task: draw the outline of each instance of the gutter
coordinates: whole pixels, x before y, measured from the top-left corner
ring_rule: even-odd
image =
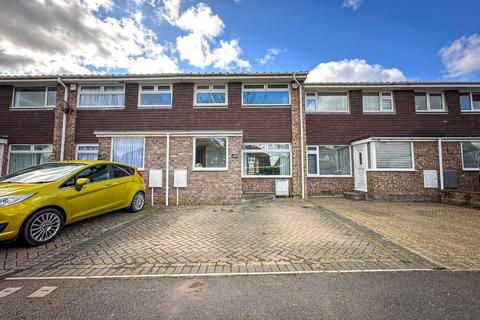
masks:
[[[62,125],[61,140],[60,161],[64,160],[65,147],[66,133],[66,120],[67,122],[66,116],[66,112],[62,110],[63,115],[62,116]],[[58,76],[57,81],[57,82],[64,87],[64,101],[67,102],[68,96],[68,88],[64,82],[62,80],[60,76]]]
[[[439,138],[438,141],[439,162],[439,167],[440,185],[440,190],[444,190],[444,178],[443,167],[443,163],[442,144],[442,138]]]
[[[169,205],[169,165],[170,149],[170,135],[168,132],[166,135],[166,178],[165,200],[165,206],[168,207]],[[177,200],[178,202],[178,198],[177,196]]]
[[[297,74],[293,73],[293,79],[299,86],[299,96],[300,118],[300,123],[301,153],[301,195],[302,199],[305,199],[305,174],[304,153],[304,135],[303,114],[303,93],[302,86],[298,80],[297,81],[296,75]]]

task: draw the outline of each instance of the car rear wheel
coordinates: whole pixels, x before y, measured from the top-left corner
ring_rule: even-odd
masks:
[[[133,212],[137,212],[141,211],[144,207],[145,203],[145,196],[143,192],[137,192],[134,196],[131,203],[130,210]]]
[[[35,246],[44,244],[53,240],[58,234],[64,226],[64,219],[62,214],[57,209],[51,208],[46,208],[35,213],[28,217],[24,225],[22,234],[23,238],[27,244]]]

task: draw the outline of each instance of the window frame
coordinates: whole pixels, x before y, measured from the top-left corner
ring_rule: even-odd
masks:
[[[267,143],[242,143],[241,150],[241,178],[270,178],[272,179],[293,178],[292,147],[291,143],[283,142],[271,142]],[[265,153],[270,152],[289,152],[289,167],[290,175],[248,175],[245,173],[244,160],[244,153]],[[289,146],[289,149],[268,150],[268,145],[279,145],[284,144]],[[265,146],[265,149],[260,149],[244,150],[244,145],[261,145]]]
[[[368,148],[368,161],[367,171],[388,172],[412,172],[416,171],[415,166],[414,141],[405,140],[388,140],[384,141],[376,140],[370,142]],[[411,157],[412,168],[377,168],[377,160],[376,143],[384,143],[393,142],[406,142],[410,143]]]
[[[77,95],[77,109],[85,110],[100,109],[112,110],[113,109],[124,109],[125,107],[125,100],[126,96],[125,91],[125,85],[123,84],[119,84],[111,83],[109,84],[83,84],[78,86]],[[104,87],[107,86],[123,86],[124,104],[122,105],[96,105],[90,106],[80,105],[80,98],[81,94],[91,94],[100,95],[105,94]],[[90,86],[99,86],[101,91],[99,92],[86,92],[82,93],[82,89],[83,87],[87,87]]]
[[[350,114],[351,112],[350,103],[350,99],[349,90],[345,91],[339,90],[341,91],[323,91],[309,92],[305,93],[305,105],[306,107],[308,98],[307,94],[315,94],[315,111],[310,111],[305,108],[305,113],[308,114]],[[318,101],[318,94],[346,94],[347,107],[347,111],[321,111],[319,110]]]
[[[444,92],[434,91],[415,91],[414,94],[415,96],[417,93],[421,93],[426,95],[426,105],[427,109],[425,110],[419,110],[417,109],[415,101],[414,102],[415,112],[418,113],[448,113],[446,103],[445,96]],[[441,96],[442,105],[442,109],[431,109],[430,96],[431,94],[436,95],[440,94]]]
[[[229,165],[229,148],[228,150],[229,145],[228,136],[194,136],[192,146],[193,144],[192,161],[192,171],[204,172],[213,171],[228,171]],[[196,140],[199,139],[211,139],[209,138],[225,139],[225,167],[205,167],[199,168],[195,166],[196,162]]]
[[[194,86],[194,92],[193,105],[194,107],[198,107],[199,109],[210,108],[223,108],[228,107],[228,83],[195,83]],[[225,95],[225,102],[223,103],[201,103],[197,102],[197,93],[224,93]],[[218,86],[220,85],[225,86],[225,89],[213,89],[214,86]],[[207,86],[208,84],[209,88],[210,89],[199,89],[196,87],[201,86]],[[243,94],[242,92],[242,96],[243,98]]]
[[[362,91],[362,109],[363,113],[368,114],[395,114],[396,112],[394,99],[394,95],[393,91],[383,91],[379,90],[381,91]],[[363,102],[364,93],[378,93],[379,101],[379,105],[380,109],[371,111],[372,110],[365,110],[364,100]],[[382,100],[385,100],[383,99],[387,99],[391,101],[391,105],[393,107],[390,109],[383,109],[383,105]],[[390,94],[390,97],[385,98],[381,96],[383,95],[381,94]]]
[[[248,108],[275,107],[291,107],[291,87],[290,83],[285,83],[242,83],[241,97],[241,101],[242,107]],[[260,91],[265,92],[279,92],[288,90],[288,103],[284,104],[244,104],[244,92],[256,92]],[[245,89],[245,85],[264,85],[263,89],[257,88],[259,89]],[[286,89],[273,88],[273,89],[268,88],[269,85],[287,85]]]
[[[98,159],[98,150],[99,146],[98,144],[90,143],[78,143],[80,144],[76,144],[76,148],[75,157],[76,160],[80,160],[78,158],[79,151],[79,147],[85,146],[89,147],[88,146],[94,147],[93,146],[97,147],[97,151],[96,152],[90,151],[83,151],[80,153],[92,154],[96,154],[97,156],[97,161]]]
[[[137,105],[138,109],[171,109],[173,106],[173,84],[163,83],[165,84],[159,83],[139,83],[138,86],[138,101]],[[142,105],[141,102],[141,95],[144,94],[152,94],[167,93],[167,91],[159,91],[158,88],[160,86],[169,86],[170,88],[169,92],[171,97],[169,105]],[[142,91],[142,86],[154,86],[154,90],[152,91],[145,91],[147,92]]]
[[[344,145],[340,144],[336,145],[327,145],[323,144],[325,145],[307,145],[307,172],[307,177],[338,178],[349,178],[353,177],[353,173],[352,150],[352,146],[350,145]],[[347,175],[324,175],[319,173],[320,169],[319,147],[332,147],[330,146],[341,147],[348,147],[349,153],[349,172],[351,172]],[[316,155],[317,174],[312,174],[308,173],[308,154],[312,154]],[[315,151],[309,150],[308,149],[309,148],[315,148]]]
[[[11,144],[8,146],[8,150],[7,171],[7,175],[11,173],[10,171],[10,167],[11,157],[12,153],[21,154],[36,154],[51,153],[51,158],[53,155],[53,143],[51,144],[45,143],[47,144],[40,144],[36,143],[38,144]],[[48,152],[44,151],[39,151],[35,150],[35,146],[39,146],[37,145],[47,145],[52,147],[52,151]],[[12,146],[30,146],[30,150],[12,151]]]
[[[459,92],[459,101],[460,99],[460,95],[462,95],[469,94],[470,108],[469,110],[462,110],[460,104],[460,109],[461,113],[480,113],[480,109],[474,109],[473,106],[473,95],[479,95],[480,97],[480,89],[478,92],[472,91],[463,91]]]
[[[141,169],[140,167],[133,166],[135,165],[126,164],[124,165],[129,165],[138,169],[138,171],[143,171],[145,170],[145,166],[146,138],[141,136],[123,136],[119,137],[113,137],[111,138],[110,149],[110,161],[119,163],[113,160],[114,148],[114,140],[117,139],[134,138],[139,139],[143,139],[143,148],[142,161],[142,165]]]
[[[48,97],[48,89],[51,88],[55,88],[55,92],[57,95],[57,87],[53,86],[14,86],[12,99],[10,109],[24,110],[28,109],[49,110],[55,109],[56,105],[56,101],[57,99],[55,97],[55,104],[51,105],[47,105]],[[44,103],[43,105],[33,106],[15,106],[16,95],[17,89],[21,89],[22,88],[45,88],[44,93],[45,91]]]
[[[473,142],[478,143],[480,143],[480,140],[465,140],[460,142],[461,155],[462,167],[462,171],[479,171],[479,168],[466,168],[464,164],[464,156],[463,144],[464,142],[468,142],[473,143]]]

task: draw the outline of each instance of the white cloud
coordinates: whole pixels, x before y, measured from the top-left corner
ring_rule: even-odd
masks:
[[[223,70],[240,69],[248,69],[250,65],[249,61],[240,58],[242,51],[239,45],[239,39],[225,40],[217,40],[217,38],[223,34],[225,25],[219,16],[213,13],[210,7],[204,3],[200,3],[181,12],[181,0],[164,0],[164,5],[160,14],[167,22],[187,32],[187,34],[182,36],[178,36],[176,40],[177,48],[180,59],[187,61],[192,65],[203,69],[210,66]]]
[[[122,18],[110,16],[101,19],[94,14],[99,8],[112,9],[113,2],[105,0],[101,1],[47,0],[21,0],[3,2],[0,14],[0,29],[2,33],[0,40],[0,73],[9,74],[42,74],[107,72],[113,69],[125,69],[129,72],[174,72],[178,71],[176,58],[169,56],[167,51],[159,42],[155,33],[143,25],[141,12],[136,12]]]
[[[458,77],[465,76],[480,71],[480,34],[474,34],[467,37],[464,36],[452,42],[449,46],[442,48],[439,52],[443,63],[445,67],[445,72],[448,77]]]
[[[319,64],[316,68],[309,72],[306,82],[351,82],[374,81],[402,81],[407,80],[405,76],[399,69],[395,68],[387,69],[380,65],[371,65],[362,59],[357,59],[349,60],[345,59],[340,61],[333,61]]]
[[[276,58],[281,52],[281,50],[277,48],[268,48],[266,51],[265,56],[259,59],[258,58],[258,62],[263,65],[266,64],[271,61],[274,61]]]
[[[362,1],[363,0],[344,0],[342,6],[343,7],[350,8],[354,10],[355,10],[359,8]]]

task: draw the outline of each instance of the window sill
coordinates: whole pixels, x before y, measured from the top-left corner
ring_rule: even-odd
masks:
[[[363,111],[363,114],[374,115],[396,115],[396,112],[394,111]]]
[[[420,111],[416,110],[416,113],[419,114],[448,114],[448,111],[443,110],[435,111]]]
[[[125,109],[125,106],[77,106],[77,110],[121,110]]]
[[[416,172],[416,170],[414,169],[368,169],[365,171],[370,172]]]
[[[461,113],[464,114],[480,114],[480,110],[462,110]]]
[[[270,178],[271,179],[281,179],[292,178],[292,176],[290,175],[275,176],[269,175],[258,175],[252,176],[246,175],[242,175],[241,179],[255,179],[259,178],[266,179]]]
[[[172,105],[166,106],[140,106],[140,105],[136,107],[139,109],[172,109]]]
[[[312,178],[353,178],[353,176],[351,175],[313,175],[309,174],[311,175],[307,175],[307,177]]]
[[[476,172],[480,170],[477,168],[462,168],[462,171],[471,172]]]
[[[224,109],[228,108],[228,105],[193,105],[193,108],[196,109]]]
[[[228,170],[228,168],[193,168],[192,171],[195,172],[227,172]]]
[[[351,114],[350,111],[335,112],[331,112],[313,111],[307,111],[304,113],[309,114],[318,114],[335,115],[349,115]]]
[[[32,110],[36,111],[38,110],[51,111],[55,109],[55,106],[51,106],[45,107],[46,106],[41,106],[35,107],[37,106],[33,106],[31,107],[11,107],[10,110],[13,111],[32,111]]]
[[[289,104],[287,105],[242,105],[242,108],[250,109],[263,108],[291,108],[291,105]]]

